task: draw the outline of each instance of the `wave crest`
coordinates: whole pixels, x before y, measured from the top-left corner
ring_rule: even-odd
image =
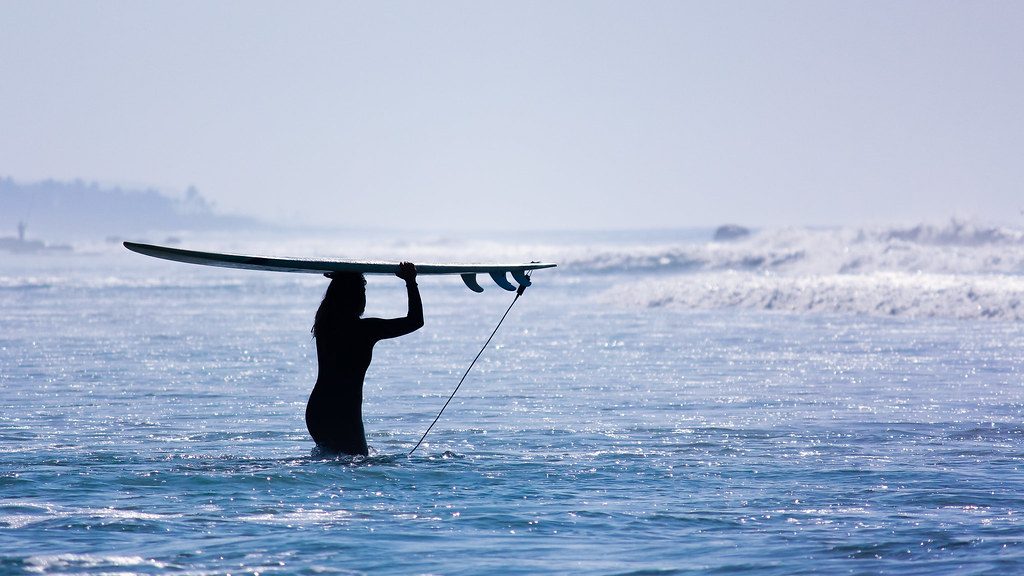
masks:
[[[775,311],[849,314],[917,318],[989,319],[1012,321],[1024,320],[1024,278],[1008,278],[1000,276],[975,276],[885,273],[858,275],[781,276],[744,273],[718,273],[656,278],[618,285],[605,292],[601,299],[609,304],[696,309],[732,308]]]
[[[573,254],[564,254],[564,268],[579,272],[610,273],[620,272],[634,273],[744,271],[789,274],[868,274],[888,272],[951,274],[1024,274],[1024,232],[1007,228],[979,226],[953,220],[945,226],[925,225],[868,229],[816,229],[796,228],[762,231],[738,240],[670,245],[639,245],[622,248],[612,247]]]

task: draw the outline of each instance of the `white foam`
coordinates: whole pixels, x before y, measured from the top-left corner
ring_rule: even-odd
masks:
[[[165,568],[169,565],[150,559],[146,559],[139,556],[104,555],[82,554],[60,554],[58,555],[45,555],[33,556],[26,559],[26,570],[30,572],[47,573],[63,570],[72,570],[114,568]]]
[[[50,503],[38,503],[30,501],[14,500],[4,500],[4,507],[15,507],[22,509],[17,512],[4,514],[0,514],[0,525],[6,525],[12,528],[17,528],[57,518],[93,517],[108,520],[144,520],[159,521],[181,517],[181,514],[161,514],[109,507],[101,508],[84,507],[80,508],[55,505]]]
[[[724,272],[649,278],[617,285],[602,294],[601,299],[605,303],[632,306],[702,309],[733,308],[798,312],[831,313],[922,318],[992,319],[1014,321],[1024,320],[1024,277],[878,272],[869,274],[785,275],[744,272]]]
[[[287,512],[258,514],[240,517],[239,520],[265,524],[300,525],[314,525],[334,523],[352,518],[353,513],[346,510],[299,509]]]
[[[0,289],[21,290],[56,288],[111,289],[126,288],[231,288],[244,286],[247,282],[236,275],[226,277],[208,276],[204,277],[180,275],[173,277],[148,277],[135,274],[75,277],[68,275],[38,275],[28,276],[6,275],[0,276]]]
[[[697,242],[640,246],[593,248],[588,252],[577,250],[564,251],[562,261],[566,269],[595,272],[661,273],[666,272],[750,271],[805,274],[862,273],[889,272],[960,274],[1024,274],[1024,232],[1009,229],[972,226],[954,221],[942,227],[920,225],[911,228],[843,229],[818,229],[796,228],[762,231],[740,240],[725,242]]]
[[[16,529],[47,519],[43,516],[26,514],[0,514],[0,527]]]

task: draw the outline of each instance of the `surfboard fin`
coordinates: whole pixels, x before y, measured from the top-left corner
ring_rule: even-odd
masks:
[[[528,276],[524,272],[514,270],[510,272],[515,281],[522,286],[530,286],[531,282]]]
[[[506,276],[506,272],[491,272],[490,275],[493,281],[499,286],[504,289],[508,291],[516,291],[516,287],[509,282]]]
[[[461,274],[461,277],[466,286],[471,290],[478,293],[485,291],[478,282],[476,278],[476,274],[467,273],[465,274]]]
[[[518,287],[509,282],[504,272],[492,272],[490,275],[494,282],[503,289],[510,291],[516,291]],[[461,275],[462,280],[469,289],[475,292],[479,293],[484,291],[477,280],[476,274],[468,273]],[[528,275],[521,271],[512,270],[511,273],[513,277],[520,286],[530,286],[531,282]]]

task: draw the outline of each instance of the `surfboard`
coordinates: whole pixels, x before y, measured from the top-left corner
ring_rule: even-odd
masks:
[[[399,264],[395,262],[363,261],[323,259],[302,259],[286,257],[273,257],[206,252],[131,242],[122,242],[128,250],[152,257],[179,262],[228,268],[299,273],[309,273],[328,274],[332,272],[357,272],[367,274],[393,274],[398,271]],[[506,290],[514,291],[518,288],[508,280],[507,275],[511,275],[520,286],[530,286],[530,274],[534,270],[556,267],[554,263],[531,262],[522,264],[416,264],[417,273],[421,275],[460,275],[466,286],[475,292],[483,292],[482,288],[476,279],[476,274],[488,274],[497,285]]]

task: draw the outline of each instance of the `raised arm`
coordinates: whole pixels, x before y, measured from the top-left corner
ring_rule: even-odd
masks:
[[[376,339],[384,339],[398,337],[413,332],[424,325],[422,302],[416,281],[416,268],[411,262],[402,262],[396,275],[406,281],[408,300],[408,312],[404,318],[384,319],[368,319],[364,320],[374,332]]]
[[[421,298],[416,281],[417,272],[414,264],[410,262],[402,262],[396,275],[404,280],[406,284],[408,299],[408,309],[406,318],[415,324],[414,331],[424,325],[423,310]]]

